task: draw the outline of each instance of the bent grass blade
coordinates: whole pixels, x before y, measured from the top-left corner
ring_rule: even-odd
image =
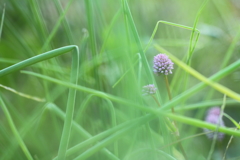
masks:
[[[168,103],[167,103],[160,108],[159,109],[155,109],[147,108],[117,97],[96,90],[65,82],[46,76],[32,72],[22,71],[22,73],[28,74],[53,82],[57,84],[65,86],[70,88],[74,88],[81,91],[88,93],[93,93],[96,95],[100,97],[104,97],[116,102],[133,107],[134,107],[142,111],[146,111],[146,112],[160,116],[166,116],[173,119],[184,123],[202,128],[205,127],[203,128],[212,129],[210,130],[216,129],[216,126],[202,121],[191,118],[186,117],[173,114],[171,114],[163,112],[163,108],[164,109],[170,108],[173,105],[178,101],[185,97],[183,96],[187,96],[184,94],[177,98],[175,99],[178,99],[174,101],[175,97]],[[240,132],[233,131],[232,129],[227,128],[219,127],[219,131],[220,131],[227,134],[232,134],[238,136],[240,136]],[[213,77],[217,78],[221,77],[223,73],[221,74],[216,74],[218,75]],[[239,62],[238,65],[240,65]],[[200,85],[195,85],[198,86]],[[203,88],[202,86],[201,89]]]
[[[72,55],[72,59],[71,74],[70,79],[71,83],[76,84],[77,84],[78,79],[79,67],[79,52],[78,47],[74,45],[69,45],[71,46],[67,46],[53,50],[44,53],[30,58],[15,64],[9,67],[0,70],[0,77],[2,77],[6,75],[14,72],[39,62],[58,56],[71,51],[73,50]],[[69,91],[67,104],[66,111],[66,119],[65,119],[63,131],[61,139],[59,148],[58,155],[60,159],[65,159],[68,144],[69,140],[72,122],[74,109],[76,93],[76,89],[70,87]]]
[[[240,101],[240,95],[226,87],[221,85],[220,84],[213,81],[208,78],[207,78],[198,72],[181,61],[172,54],[161,47],[157,45],[155,45],[155,48],[160,51],[164,51],[171,59],[173,61],[180,67],[184,70],[192,75],[201,81],[215,89],[222,93],[227,95],[227,96],[237,100]]]

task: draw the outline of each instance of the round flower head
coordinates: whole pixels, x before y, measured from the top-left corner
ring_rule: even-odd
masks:
[[[151,95],[155,94],[157,89],[154,85],[155,84],[151,84],[144,86],[142,92],[143,90],[143,95]]]
[[[169,75],[167,74],[172,74],[173,65],[174,63],[169,59],[167,55],[163,54],[159,54],[155,56],[154,59],[153,64],[154,62],[153,69],[154,73],[156,73],[158,75],[162,74]]]
[[[225,126],[224,122],[220,116],[221,110],[219,107],[213,107],[209,109],[206,116],[205,121],[212,124],[219,125],[221,127],[225,127]],[[218,132],[217,135],[217,139],[221,141],[224,137],[224,133]],[[215,134],[213,131],[212,133],[208,133],[207,136],[209,139],[213,139],[214,138],[214,134]],[[204,130],[203,128],[204,132],[208,132],[211,130],[204,128]]]
[[[213,107],[209,109],[207,113],[209,115],[213,115],[220,116],[221,110],[219,107]]]

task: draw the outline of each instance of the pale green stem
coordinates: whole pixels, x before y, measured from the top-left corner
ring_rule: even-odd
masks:
[[[17,130],[17,129],[8,110],[6,106],[1,97],[0,95],[0,103],[3,111],[6,117],[12,131],[21,148],[26,156],[28,160],[33,160],[33,159],[29,151],[21,137],[18,131]]]
[[[66,113],[66,117],[64,123],[63,131],[62,135],[58,152],[58,160],[64,160],[66,156],[66,153],[68,146],[70,135],[73,118],[74,109],[76,93],[76,89],[69,89],[68,101],[67,104]],[[75,48],[73,55],[75,55],[76,56],[72,56],[72,60],[71,75],[71,80],[70,78],[71,83],[76,84],[77,84],[78,80],[79,66],[79,52],[78,48]]]
[[[4,76],[13,72],[21,69],[36,63],[55,57],[73,50],[72,59],[72,64],[70,82],[73,84],[77,84],[79,69],[79,54],[78,47],[73,45],[69,46],[67,46],[60,48],[41,54],[20,62],[4,69],[0,70],[0,77]],[[68,145],[70,134],[72,122],[74,107],[76,93],[76,89],[69,88],[69,92],[68,99],[66,110],[66,118],[64,124],[63,131],[60,143],[58,154],[58,158],[62,160],[65,159],[67,147]]]
[[[218,124],[217,125],[216,132],[214,132],[214,134],[212,144],[208,155],[207,160],[211,160],[212,155],[214,151],[215,146],[218,134],[218,130],[220,129],[218,129],[220,126],[220,121],[222,120],[223,112],[225,107],[226,101],[226,95],[224,95],[223,102],[222,107],[221,105],[221,110],[220,115],[218,119]]]
[[[0,28],[0,40],[1,42],[1,37],[2,33],[3,25],[5,14],[5,2],[4,5],[1,21]]]
[[[103,98],[108,104],[109,109],[111,114],[112,127],[115,127],[117,124],[115,109],[112,103],[109,99],[105,98]],[[84,114],[83,114],[87,106],[87,105],[94,96],[97,96],[93,94],[92,94],[88,96],[83,103],[80,108],[80,110],[79,110],[77,115],[76,118],[77,119],[81,118]],[[118,144],[117,140],[114,144],[114,152],[117,157],[118,157]]]

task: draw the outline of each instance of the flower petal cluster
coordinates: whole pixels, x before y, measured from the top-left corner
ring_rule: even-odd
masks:
[[[157,89],[154,85],[155,84],[151,84],[144,86],[142,90],[144,96],[145,95],[154,95],[155,94]]]
[[[224,122],[220,116],[221,111],[220,107],[213,107],[209,109],[205,118],[205,121],[212,124],[219,125],[221,127],[225,127],[225,126]],[[224,137],[224,133],[218,132],[217,134],[217,138],[220,142]],[[212,133],[208,133],[207,136],[209,139],[213,139],[214,138],[214,134],[215,134],[213,131]],[[204,128],[204,132],[208,132],[211,130]]]
[[[159,54],[155,56],[153,62],[154,63],[153,68],[154,73],[156,73],[158,75],[162,74],[169,75],[167,74],[172,74],[172,71],[174,63],[169,59],[167,55],[163,54]]]

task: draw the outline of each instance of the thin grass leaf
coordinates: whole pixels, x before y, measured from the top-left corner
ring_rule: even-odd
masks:
[[[45,51],[49,45],[51,41],[55,35],[59,28],[62,22],[63,22],[64,26],[65,29],[68,30],[69,30],[68,27],[65,17],[67,12],[69,9],[73,1],[74,0],[70,0],[67,5],[63,12],[61,14],[58,20],[57,21],[57,22],[49,35],[44,42],[44,43],[41,49],[41,52]],[[69,39],[70,41],[71,37],[70,33],[68,34],[66,35],[68,35],[70,39]]]
[[[40,74],[27,71],[22,71],[22,73],[27,74],[41,78],[45,80],[50,81],[57,84],[71,88],[77,89],[77,90],[92,94],[96,95],[97,96],[102,98],[106,98],[110,100],[121,104],[128,105],[129,105],[133,107],[137,108],[142,111],[145,111],[149,113],[155,113],[155,111],[154,109],[145,107],[135,103],[122,98],[111,95],[100,91],[89,88],[83,87],[85,86],[75,85],[71,83],[65,82],[64,82],[48,76],[42,75]]]
[[[68,5],[65,10],[62,7],[59,1],[60,0],[54,0],[55,5],[59,14],[60,15],[62,15],[59,17],[63,17],[63,21],[62,19],[63,23],[62,21],[65,31],[65,32],[67,35],[68,40],[70,44],[74,44],[73,38],[69,24],[66,17],[66,13],[68,10],[71,3],[71,0],[68,4]],[[50,35],[49,38],[49,40],[50,42],[53,36],[52,35],[50,39]],[[61,18],[57,21],[60,21],[57,23],[60,23],[62,18]],[[57,26],[56,28],[58,28]]]
[[[174,114],[168,113],[164,113],[164,115],[170,118],[180,122],[194,126],[201,128],[206,128],[211,130],[215,130],[217,127],[218,126],[202,121],[192,118],[187,117]],[[240,136],[240,132],[238,131],[233,130],[232,128],[220,127],[219,128],[218,132],[222,132],[229,135]]]
[[[4,2],[4,5],[2,15],[0,27],[0,40],[1,42],[1,38],[3,27],[5,14],[5,8],[6,4]]]
[[[131,130],[137,128],[135,127],[139,127],[139,124],[141,124],[145,122],[149,122],[147,121],[151,119],[151,116],[149,119],[149,116],[146,116],[142,118],[141,121],[139,119],[138,123],[136,123],[128,127],[125,127],[114,134],[112,134],[112,135],[108,137],[104,140],[95,145],[74,159],[75,160],[81,160],[85,159],[89,157],[96,152],[105,146],[108,145],[113,142],[120,138],[125,134],[126,134]]]
[[[196,42],[192,47],[193,37],[194,39],[194,33],[196,29],[196,27],[198,23],[200,16],[203,10],[207,4],[209,0],[205,0],[202,4],[202,5],[198,11],[197,15],[194,22],[193,29],[191,33],[190,40],[189,48],[188,50],[187,63],[185,64],[190,65],[192,56],[195,46]],[[199,35],[198,33],[196,40],[197,38],[198,40]]]
[[[180,116],[173,114],[158,112],[157,113],[152,110],[150,111],[154,113],[155,114],[164,115],[168,117],[178,121],[181,122],[195,126],[202,128],[212,129],[210,130],[212,130],[216,128],[216,126],[212,124],[207,123],[202,121],[191,118],[186,117],[182,116]],[[50,78],[46,76],[39,75],[34,73],[30,73],[32,74],[30,75],[34,75],[56,83],[70,87],[74,87],[83,91],[92,92],[96,94],[96,93],[97,91],[94,92],[92,89],[86,89],[86,88],[73,85],[65,83],[62,82],[55,79]],[[231,134],[236,136],[240,136],[240,132],[235,131],[231,129],[221,127],[220,126],[219,131],[227,134]],[[113,98],[113,97],[108,95],[108,98],[114,100],[115,102],[117,98]],[[104,96],[100,93],[97,94],[99,96]],[[123,100],[117,100],[117,102],[120,102]],[[29,72],[23,72],[26,73],[30,74]],[[123,103],[128,103],[126,102],[122,102]],[[107,96],[106,93],[105,96]],[[166,107],[168,107],[167,104]]]
[[[78,79],[79,61],[79,54],[78,47],[76,46],[67,46],[65,47],[64,47],[47,52],[28,59],[20,62],[4,69],[0,70],[0,77],[11,73],[18,70],[44,60],[63,54],[72,50],[73,50],[72,61],[71,74],[70,79],[71,83],[76,84],[77,84]],[[59,148],[59,157],[60,159],[64,159],[66,155],[66,152],[69,140],[73,116],[74,106],[75,101],[76,91],[75,89],[70,89],[69,92],[67,105],[66,112],[66,119],[64,125],[62,136]]]
[[[3,101],[1,95],[0,97],[0,101],[1,107],[6,117],[10,127],[13,133],[21,148],[26,156],[28,160],[33,160],[33,159],[29,151],[21,137],[15,125],[9,112],[4,102]]]
[[[107,42],[109,37],[114,25],[115,25],[118,19],[119,18],[122,11],[122,8],[120,8],[116,13],[112,19],[112,20],[107,30],[107,34],[104,40],[101,48],[99,54],[102,54],[105,49],[106,45]]]
[[[229,147],[232,141],[233,137],[234,136],[231,136],[225,150],[222,160],[225,160],[226,158],[226,154]],[[238,126],[240,123],[239,121]],[[237,131],[237,128],[236,129]]]
[[[198,38],[200,34],[200,31],[198,29],[182,25],[170,22],[159,20],[161,21],[158,21],[150,38],[148,43],[147,44],[144,50],[145,53],[147,49],[148,49],[152,42],[154,37],[155,37],[155,35],[158,29],[159,23],[161,23],[174,26],[177,27],[189,30],[193,30],[192,31],[197,33],[197,36],[194,44],[192,50],[193,51],[198,41]]]
[[[207,107],[220,105],[222,104],[222,100],[212,100],[210,101],[204,101],[199,103],[191,104],[187,104],[179,106],[176,109],[176,111],[180,111],[184,110],[184,111],[196,109],[206,108]],[[226,105],[231,105],[238,104],[240,103],[239,101],[228,99],[230,100],[226,100]]]
[[[126,127],[127,126],[131,126],[136,123],[139,124],[140,124],[143,122],[147,122],[153,118],[154,117],[148,116],[141,117],[134,120],[131,120],[122,124],[116,126],[101,133],[97,135],[93,136],[86,131],[78,124],[74,121],[73,124],[73,128],[74,128],[79,131],[80,134],[85,137],[88,138],[87,140],[67,150],[67,156],[69,156],[77,152],[83,148],[85,148],[87,145],[98,142],[98,141],[103,139],[108,136]],[[65,119],[65,115],[64,112],[59,109],[56,105],[52,104],[47,104],[46,107],[47,107],[54,113],[62,119],[64,120]],[[106,149],[103,149],[102,152],[107,155],[109,155],[111,152]],[[113,160],[114,159],[118,159],[118,158],[112,155]],[[55,160],[57,158],[53,159]]]
[[[214,131],[213,139],[210,150],[208,155],[207,160],[211,160],[213,153],[214,152],[217,139],[218,134],[218,130],[220,126],[220,121],[222,118],[224,110],[226,103],[226,95],[224,95],[223,100],[223,102],[221,108],[220,116],[218,118],[218,122],[217,127],[215,133]]]
[[[172,156],[160,150],[156,149],[153,150],[149,148],[144,148],[140,149],[132,153],[123,159],[126,160],[132,160],[134,156],[139,157],[135,159],[137,159],[141,156],[138,156],[142,154],[140,153],[146,153],[150,154],[149,153],[151,154],[152,151],[154,155],[155,154],[159,155],[157,157],[162,159],[163,158],[167,158],[167,160],[178,160],[176,159]]]
[[[19,132],[20,136],[23,138],[25,138],[27,134],[31,132],[33,130],[34,126],[36,123],[39,117],[39,113],[42,113],[38,111],[40,110],[38,109],[36,109],[36,110],[28,120],[26,120],[27,124],[26,122],[23,126],[20,127]],[[11,143],[10,141],[10,146],[6,146],[5,149],[4,153],[0,156],[0,159],[4,160],[7,159],[13,159],[13,156],[15,156],[15,152],[16,154],[18,147],[19,149],[18,143],[19,142],[14,139],[12,139]]]
[[[33,96],[19,92],[9,87],[5,86],[4,86],[0,84],[0,88],[1,87],[5,89],[18,95],[26,98],[41,102],[45,102],[45,99],[43,99]]]
[[[133,107],[135,107],[141,110],[142,111],[146,111],[146,112],[155,114],[157,112],[153,110],[153,109],[140,106],[135,103],[131,102],[125,100],[108,94],[92,89],[81,86],[77,86],[70,83],[65,82],[46,76],[35,73],[24,71],[21,72],[23,73],[36,76],[43,79],[62,85],[68,87],[72,88],[76,88],[78,90],[88,93],[94,94],[98,96],[103,98],[107,98],[113,101],[123,104],[129,105]],[[170,101],[160,108],[158,109],[161,110],[165,110],[175,105],[176,105],[184,99],[190,96],[191,96],[198,91],[204,88],[207,85],[203,82],[197,85],[196,85],[178,96],[173,98],[172,101]],[[215,81],[220,79],[227,75],[240,66],[240,60],[225,68],[208,79],[214,81]]]
[[[155,45],[155,46],[158,50],[163,52],[169,55],[169,56],[173,62],[174,62],[187,72],[189,73],[201,81],[212,87],[222,93],[225,94],[230,97],[239,101],[240,101],[240,95],[233,91],[229,89],[224,86],[223,86],[218,83],[214,82],[211,80],[205,77],[198,72],[193,69],[182,62],[170,53],[159,46]]]
[[[136,42],[138,46],[138,49],[142,59],[143,67],[144,68],[146,73],[147,73],[147,76],[149,80],[149,82],[155,82],[153,75],[152,70],[149,65],[143,50],[142,45],[140,41],[139,35],[138,35],[136,27],[134,23],[133,18],[130,11],[128,4],[126,0],[122,0],[124,1],[124,10],[127,16],[130,27],[133,34]]]
[[[39,1],[31,0],[29,2],[31,6],[32,7],[30,7],[34,16],[33,15],[35,22],[35,27],[37,27],[40,32],[38,32],[39,36],[42,40],[43,43],[46,40],[48,33],[45,22],[42,15],[38,2]],[[50,48],[45,48],[48,50],[50,50]],[[45,50],[40,51],[42,52]]]
[[[225,113],[223,113],[223,116],[229,119],[237,128],[238,129],[240,129],[240,127],[239,123],[236,122],[232,117]]]
[[[105,98],[103,99],[107,102],[110,114],[111,115],[111,119],[112,127],[115,127],[117,124],[117,120],[116,116],[115,109],[112,102],[109,99]],[[90,101],[95,95],[93,94],[91,94],[88,96],[87,97],[81,106],[77,114],[76,119],[79,123],[78,117],[84,117],[84,114],[83,114],[87,107],[87,105]],[[114,144],[115,155],[118,157],[118,143],[117,142],[115,143]]]

